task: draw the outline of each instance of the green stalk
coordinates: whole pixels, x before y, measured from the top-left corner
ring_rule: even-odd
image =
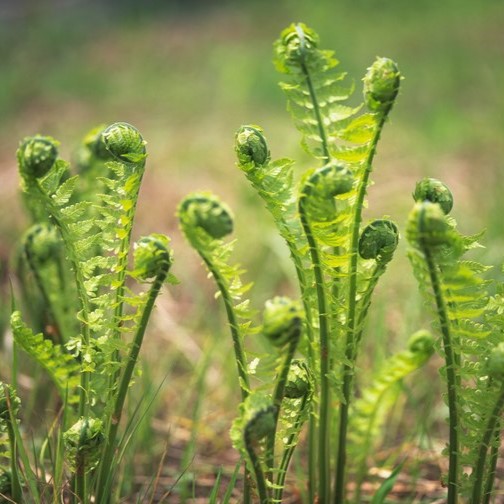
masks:
[[[222,297],[225,307],[231,333],[238,372],[242,399],[244,401],[249,394],[250,387],[247,369],[245,354],[242,344],[239,329],[239,324],[234,310],[233,301],[230,295],[225,282],[222,276],[211,260],[202,252],[198,251],[203,260],[214,278]]]
[[[273,481],[273,472],[275,444],[276,433],[278,425],[278,421],[282,402],[284,397],[284,393],[291,362],[294,356],[299,340],[301,332],[299,331],[298,335],[291,341],[289,343],[288,351],[283,364],[273,395],[273,404],[275,407],[274,427],[268,435],[266,449],[266,465],[269,471],[269,478],[272,483]]]
[[[496,424],[495,433],[495,439],[491,449],[490,458],[489,468],[483,496],[483,504],[489,504],[492,493],[496,473],[496,469],[499,456],[500,429],[500,422]]]
[[[31,468],[29,459],[24,447],[23,440],[17,424],[17,421],[14,415],[9,402],[8,402],[9,412],[9,419],[7,422],[9,439],[12,447],[12,439],[14,442],[14,451],[13,456],[16,460],[19,454],[23,467],[28,485],[33,498],[36,503],[41,502],[37,486],[37,479]],[[16,472],[17,478],[19,474],[16,466]],[[9,396],[7,394],[7,402],[9,400]],[[22,503],[22,500],[17,501]]]
[[[345,494],[346,443],[348,424],[348,417],[351,395],[351,388],[353,377],[353,358],[355,353],[357,318],[357,285],[358,249],[360,227],[362,220],[362,211],[367,188],[378,141],[390,108],[380,114],[379,120],[371,142],[363,174],[358,186],[350,249],[349,278],[348,305],[347,328],[345,351],[345,359],[348,363],[344,363],[342,372],[343,380],[342,391],[343,399],[340,405],[340,411],[338,441],[335,483],[334,504],[344,503]]]
[[[244,435],[245,444],[252,466],[255,476],[257,486],[257,490],[259,495],[259,500],[260,504],[269,504],[270,501],[268,495],[266,480],[261,465],[260,461],[256,454],[254,450],[254,444],[248,437],[246,431]]]
[[[243,348],[239,331],[239,327],[236,315],[234,311],[233,302],[223,278],[219,271],[205,254],[198,250],[199,253],[215,280],[223,299],[225,307],[232,338],[239,379],[242,401],[246,399],[249,394],[250,386],[246,363],[245,353]],[[251,494],[247,468],[245,463],[244,468],[244,504],[250,504],[251,500]],[[256,473],[257,477],[257,470],[254,469]],[[261,470],[262,477],[264,477]]]
[[[471,500],[471,504],[480,504],[482,495],[483,480],[485,475],[485,465],[488,449],[493,436],[495,435],[496,429],[501,412],[504,406],[504,385],[500,391],[499,397],[487,422],[482,440],[479,447],[477,462],[474,470],[475,472],[475,478],[473,486],[473,490]]]
[[[300,427],[300,415],[298,415],[294,427],[294,432],[289,437],[286,444],[288,447],[284,452],[279,466],[278,475],[274,492],[273,502],[281,503],[283,494],[285,481],[290,461],[294,453],[295,447],[293,444],[294,438]],[[309,394],[306,394],[303,398],[299,408],[300,414],[305,409]]]
[[[456,504],[458,499],[457,497],[458,483],[457,484],[458,475],[458,403],[456,386],[458,381],[456,370],[456,359],[451,337],[450,322],[445,301],[443,295],[437,269],[431,253],[428,247],[420,239],[420,246],[424,255],[429,273],[432,287],[435,298],[442,336],[445,356],[448,391],[449,423],[449,461],[448,484],[448,493],[447,504]]]
[[[103,457],[100,463],[100,471],[98,479],[97,503],[105,503],[107,500],[107,496],[113,477],[113,460],[116,444],[116,438],[122,414],[124,404],[135,366],[137,362],[147,325],[153,309],[156,300],[162,286],[167,276],[170,265],[169,262],[164,262],[162,267],[156,276],[148,295],[148,299],[143,311],[137,331],[134,337],[133,341],[124,371],[121,377],[112,415],[108,426]]]
[[[7,432],[9,440],[11,455],[10,459],[11,473],[11,490],[12,498],[14,502],[22,502],[22,491],[19,476],[17,465],[17,445],[14,432],[10,420],[6,421],[7,427]]]
[[[303,195],[299,204],[300,218],[308,243],[313,266],[318,304],[320,348],[320,395],[318,448],[319,488],[318,503],[327,504],[330,498],[330,461],[329,450],[330,446],[329,425],[330,387],[328,375],[329,371],[329,321],[323,275],[317,245],[309,224],[303,202]]]

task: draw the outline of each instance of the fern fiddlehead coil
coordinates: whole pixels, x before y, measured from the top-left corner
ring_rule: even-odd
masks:
[[[21,143],[17,152],[17,156],[22,176],[26,179],[35,178],[40,178],[46,175],[55,163],[58,156],[58,142],[52,138],[47,136],[38,135],[25,138]]]
[[[453,206],[453,197],[451,191],[444,183],[437,179],[431,178],[425,178],[417,182],[413,195],[414,200],[417,202],[428,201],[439,204],[444,214],[449,214]]]
[[[302,322],[302,311],[299,303],[288,298],[278,296],[266,302],[263,314],[263,333],[274,346],[282,347],[293,340],[299,338]]]
[[[235,135],[235,150],[240,165],[247,166],[258,167],[266,165],[271,159],[270,152],[261,127],[253,125],[246,125],[239,128]]]
[[[392,60],[388,58],[378,57],[375,61],[369,68],[363,80],[364,84],[364,98],[368,108],[374,112],[385,113],[389,112],[397,96],[399,90],[401,77],[397,64]]]
[[[188,230],[198,228],[202,230],[211,238],[216,239],[220,239],[232,233],[233,231],[233,218],[231,210],[218,198],[210,193],[205,193],[194,193],[186,197],[180,205],[178,213],[182,226]]]
[[[117,160],[124,163],[142,164],[147,156],[146,151],[146,143],[139,131],[129,123],[119,122],[111,125],[101,132],[101,140],[105,148],[112,157]]]
[[[359,254],[364,259],[373,259],[382,264],[390,262],[397,247],[399,240],[399,232],[397,226],[392,221],[385,219],[380,219],[372,222],[365,227],[361,234],[359,241]]]

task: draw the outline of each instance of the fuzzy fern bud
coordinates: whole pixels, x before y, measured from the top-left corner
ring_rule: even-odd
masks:
[[[100,459],[102,445],[105,439],[103,431],[103,424],[101,420],[94,418],[81,418],[63,434],[63,439],[67,450],[73,465],[72,469],[75,470],[79,458],[83,458],[85,462],[85,471],[87,472],[91,470],[96,466]]]
[[[416,203],[409,216],[407,230],[408,240],[413,243],[418,242],[430,247],[433,247],[452,244],[455,238],[453,231],[448,222],[444,213],[439,204],[425,201],[424,202]]]
[[[46,224],[35,224],[27,231],[24,240],[23,239],[28,254],[34,259],[40,263],[45,263],[56,255],[60,250],[62,243],[56,227]]]
[[[453,197],[451,192],[447,186],[442,182],[433,178],[424,178],[417,183],[413,195],[413,197],[416,202],[429,201],[433,203],[438,203],[445,214],[449,214],[453,206]]]
[[[275,57],[275,63],[279,71],[286,73],[299,70],[304,66],[311,66],[316,62],[318,57],[317,50],[319,43],[319,37],[317,33],[301,22],[296,24],[292,24],[287,28],[281,32],[280,38],[274,43]]]
[[[401,76],[397,64],[391,59],[378,57],[368,70],[363,80],[364,84],[364,95],[365,101],[369,109],[375,112],[386,113],[390,110],[398,93],[400,84]]]
[[[354,178],[351,172],[342,164],[331,163],[318,169],[311,174],[305,183],[302,189],[301,196],[302,201],[308,205],[307,212],[311,220],[318,222],[330,220],[334,217],[334,197],[347,193],[352,189]]]
[[[17,152],[17,157],[20,171],[22,176],[29,179],[36,178],[40,178],[47,174],[55,163],[58,156],[58,143],[52,137],[37,135],[32,137],[28,137],[23,140],[20,145]]]
[[[119,122],[111,125],[104,130],[101,134],[102,140],[105,147],[112,157],[122,162],[135,164],[144,162],[146,157],[146,143],[138,130],[129,124],[123,122]]]
[[[140,238],[134,245],[134,269],[135,275],[142,280],[146,280],[154,278],[160,275],[166,276],[173,261],[171,250],[169,247],[170,239],[166,236],[159,234],[153,234]]]
[[[288,399],[298,399],[311,394],[313,390],[313,376],[304,360],[296,359],[292,361],[289,371],[284,391],[284,397]]]
[[[276,297],[266,302],[263,317],[263,333],[271,342],[274,346],[281,347],[299,337],[301,332],[302,322],[302,310],[299,303],[286,297]]]
[[[254,167],[265,166],[270,161],[270,154],[266,140],[260,127],[252,125],[246,125],[240,127],[235,136],[235,149],[238,159],[239,165],[251,165]]]
[[[19,410],[20,406],[20,400],[17,396],[15,391],[13,387],[0,381],[0,421],[10,422],[10,411],[15,418]]]
[[[233,219],[231,211],[220,199],[210,193],[192,193],[185,198],[179,206],[178,213],[181,223],[184,228],[200,228],[213,239],[219,239],[233,232]]]
[[[364,259],[374,259],[378,262],[384,264],[390,262],[397,247],[399,239],[399,234],[397,226],[392,221],[385,219],[380,219],[372,222],[365,227],[359,239],[359,254]]]
[[[492,350],[488,359],[487,366],[489,376],[499,381],[504,382],[504,342],[501,342]]]
[[[412,335],[408,341],[408,348],[411,352],[424,354],[429,356],[433,354],[435,350],[434,347],[435,339],[429,331],[423,329],[416,332]]]

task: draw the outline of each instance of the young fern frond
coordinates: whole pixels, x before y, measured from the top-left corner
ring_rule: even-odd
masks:
[[[252,314],[248,300],[242,297],[250,288],[252,284],[243,284],[241,278],[244,271],[239,265],[229,265],[229,258],[233,249],[234,242],[225,242],[221,239],[231,233],[233,229],[233,220],[230,209],[211,193],[191,193],[181,203],[178,208],[178,215],[182,231],[191,245],[198,253],[215,280],[219,289],[218,295],[222,296],[225,306],[232,337],[242,396],[242,400],[246,398],[250,390],[246,358],[243,348],[243,340],[246,334],[251,331],[250,327]]]
[[[339,61],[333,58],[333,52],[319,49],[319,36],[304,24],[300,23],[291,25],[281,33],[280,38],[275,44],[275,65],[278,71],[289,76],[291,80],[280,84],[288,99],[288,109],[303,137],[302,143],[307,151],[325,163],[329,162],[334,155],[334,144],[329,140],[339,136],[338,132],[342,130],[342,123],[346,121],[360,109],[342,104],[353,93],[353,85],[346,82],[346,73],[335,71]]]
[[[80,365],[73,356],[68,353],[60,344],[54,344],[51,340],[44,338],[43,333],[34,334],[30,328],[23,322],[20,311],[14,311],[11,316],[11,328],[15,342],[29,355],[45,369],[53,381],[62,399],[66,397],[70,404],[75,404],[78,400],[77,388],[80,381],[79,375]]]
[[[450,201],[451,194],[447,196],[447,188],[430,194],[430,199],[421,202],[422,196],[417,190],[414,194],[419,200],[410,215],[407,231],[408,239],[412,246],[409,255],[416,276],[429,302],[433,302],[439,321],[437,326],[442,334],[442,345],[439,349],[447,363],[440,373],[447,382],[450,430],[449,453],[450,462],[448,478],[448,502],[455,503],[458,494],[469,495],[476,470],[470,479],[462,473],[462,466],[475,467],[481,444],[481,422],[492,417],[498,394],[498,387],[489,383],[485,362],[490,350],[503,338],[499,331],[493,331],[487,320],[492,308],[489,304],[489,282],[481,277],[488,268],[476,262],[466,260],[462,257],[468,250],[476,246],[478,237],[463,236],[456,230],[454,220],[444,214],[451,207],[451,203],[442,205],[442,201]],[[440,187],[438,182],[431,179],[430,184]]]
[[[402,380],[425,364],[434,352],[434,339],[428,331],[422,330],[414,334],[408,342],[408,349],[397,353],[385,361],[369,386],[364,389],[360,398],[353,403],[350,413],[349,444],[349,458],[352,462],[356,475],[357,494],[354,499],[356,503],[360,502],[360,487],[366,475],[366,461],[374,445],[376,445],[381,437],[381,431],[391,408],[395,403],[400,390],[398,386]]]

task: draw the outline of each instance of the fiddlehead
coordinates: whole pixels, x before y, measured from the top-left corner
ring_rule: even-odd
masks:
[[[433,178],[424,178],[417,183],[414,190],[413,197],[416,202],[429,201],[433,203],[438,203],[445,214],[449,214],[451,212],[453,205],[453,197],[451,192],[447,186],[442,182]]]
[[[267,504],[270,502],[268,489],[265,476],[263,463],[261,459],[265,450],[264,441],[275,428],[277,414],[277,409],[272,402],[270,398],[261,393],[251,393],[240,405],[240,409],[238,417],[234,421],[230,432],[234,447],[239,450],[246,459],[252,473],[254,474],[260,503]]]
[[[266,464],[269,470],[269,477],[272,482],[274,473],[272,473],[274,462],[275,440],[278,421],[278,417],[284,396],[284,392],[292,359],[293,359],[301,335],[303,316],[299,303],[285,297],[276,297],[266,303],[263,315],[263,333],[273,345],[280,348],[288,346],[284,361],[282,363],[273,395],[273,403],[276,411],[274,428],[270,431],[267,444]]]
[[[242,296],[250,286],[244,286],[239,278],[243,270],[238,266],[230,266],[227,262],[232,249],[232,242],[226,245],[221,239],[233,231],[233,219],[230,209],[216,197],[209,193],[194,193],[187,196],[178,207],[178,214],[181,228],[188,241],[199,254],[216,282],[224,302],[231,332],[243,400],[250,389],[245,354],[243,348],[243,334],[247,329],[250,323],[249,318],[248,302],[240,300]],[[240,323],[238,319],[245,319],[245,323]]]
[[[474,466],[480,446],[479,427],[483,418],[491,419],[495,392],[480,393],[480,388],[487,386],[487,372],[482,365],[488,353],[488,345],[497,344],[499,336],[491,330],[486,320],[489,307],[488,282],[480,277],[488,268],[476,262],[462,259],[466,251],[477,246],[477,236],[462,236],[456,229],[454,220],[443,211],[440,203],[446,201],[447,187],[434,193],[437,198],[439,194],[446,196],[437,204],[428,200],[416,203],[410,215],[407,230],[408,240],[412,246],[409,256],[420,285],[430,303],[434,305],[442,338],[441,354],[445,357],[446,366],[440,371],[447,384],[450,434],[449,443],[448,503],[456,503],[458,493],[468,493],[469,479],[462,475],[462,465]],[[436,180],[436,187],[440,187]]]
[[[364,97],[366,104],[371,111],[383,114],[387,114],[392,107],[399,91],[401,76],[397,65],[392,59],[379,57],[368,70],[363,80],[364,84]]]

